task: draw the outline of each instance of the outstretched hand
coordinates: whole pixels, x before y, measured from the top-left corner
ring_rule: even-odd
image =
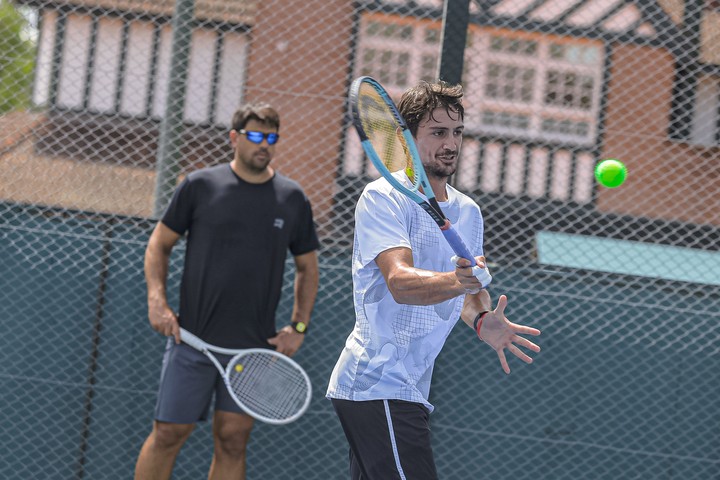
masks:
[[[506,295],[500,295],[495,310],[489,312],[482,317],[482,323],[477,333],[480,339],[489,345],[496,351],[502,367],[507,375],[511,372],[505,354],[506,349],[520,359],[529,364],[533,362],[532,358],[521,350],[518,345],[536,352],[540,352],[540,347],[526,338],[518,335],[523,334],[537,336],[542,333],[538,329],[510,322],[505,316],[504,311],[508,303]]]

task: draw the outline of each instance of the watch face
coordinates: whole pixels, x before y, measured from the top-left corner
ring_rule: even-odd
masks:
[[[304,333],[306,329],[307,328],[305,323],[303,322],[298,322],[294,324],[294,326],[295,330],[300,333]]]

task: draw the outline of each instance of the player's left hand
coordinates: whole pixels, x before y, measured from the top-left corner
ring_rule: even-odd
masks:
[[[268,342],[275,347],[277,352],[290,356],[294,355],[303,343],[305,335],[297,332],[289,325],[282,328],[275,337],[268,339]]]
[[[529,364],[534,360],[521,350],[518,345],[526,348],[534,352],[540,352],[540,347],[526,338],[518,335],[523,334],[537,336],[542,333],[538,329],[510,322],[505,316],[504,311],[507,305],[507,299],[506,295],[500,295],[495,309],[482,316],[482,323],[477,333],[480,339],[489,345],[496,351],[502,367],[507,375],[511,372],[504,351],[506,349],[517,357]]]

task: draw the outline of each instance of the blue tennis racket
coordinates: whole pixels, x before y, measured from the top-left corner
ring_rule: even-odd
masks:
[[[452,226],[440,208],[426,174],[411,132],[389,95],[379,82],[368,76],[363,76],[354,80],[351,86],[349,98],[352,111],[353,123],[360,137],[364,151],[380,174],[396,189],[415,202],[427,212],[436,223],[456,255],[476,263],[475,259],[456,230]],[[493,280],[488,270],[474,267],[473,272],[484,288]],[[411,182],[409,187],[402,176],[397,174],[403,170]]]

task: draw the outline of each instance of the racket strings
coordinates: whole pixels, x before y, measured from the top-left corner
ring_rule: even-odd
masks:
[[[393,173],[404,170],[413,184],[413,189],[418,190],[418,182],[413,173],[412,158],[407,144],[402,134],[402,127],[396,116],[396,112],[389,106],[381,95],[370,84],[362,84],[359,91],[358,100],[358,108],[360,121],[366,135],[382,162],[389,172]]]
[[[248,408],[267,418],[280,420],[291,417],[303,409],[308,393],[308,389],[305,378],[295,365],[278,356],[268,353],[261,353],[255,352],[237,358],[229,367],[229,380],[230,386],[237,398]]]

